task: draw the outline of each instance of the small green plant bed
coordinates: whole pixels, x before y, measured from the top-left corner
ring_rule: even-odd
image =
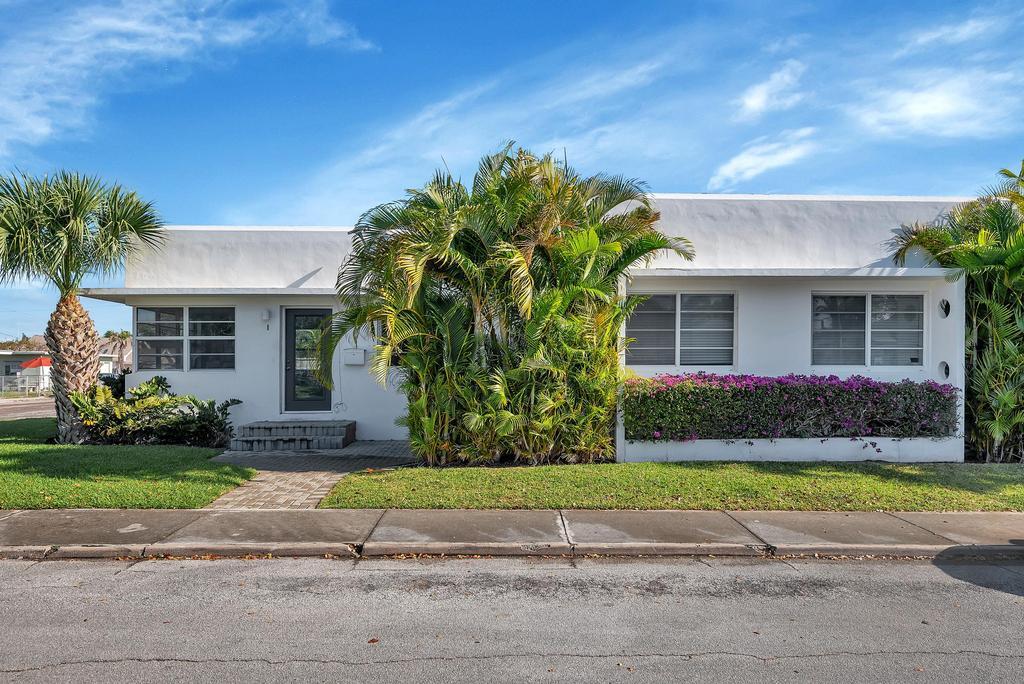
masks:
[[[354,474],[343,478],[320,506],[324,508],[607,509],[839,510],[962,511],[1024,511],[1024,467],[1017,465],[978,464],[918,465],[793,463],[616,463],[604,464],[495,468],[411,468]]]
[[[205,506],[222,494],[250,479],[255,471],[231,465],[209,461],[219,450],[176,446],[103,446],[46,444],[55,432],[54,419],[23,419],[0,422],[0,509],[83,508],[197,508]]]

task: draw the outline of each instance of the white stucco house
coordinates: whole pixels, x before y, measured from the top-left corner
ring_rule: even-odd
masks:
[[[633,273],[627,291],[652,295],[624,331],[635,340],[623,362],[640,375],[705,371],[718,373],[863,375],[884,380],[932,380],[964,388],[964,286],[920,257],[900,269],[893,265],[887,243],[902,224],[934,221],[962,198],[655,194],[663,232],[690,238],[698,256],[690,263],[669,254]],[[355,420],[360,439],[401,439],[405,433],[393,423],[403,410],[403,398],[393,387],[381,388],[368,373],[369,340],[345,341],[334,360],[334,389],[325,390],[312,379],[307,338],[321,319],[338,307],[333,288],[337,272],[350,247],[350,230],[337,227],[172,226],[164,248],[142,254],[127,265],[124,288],[87,290],[85,296],[123,303],[133,308],[134,338],[132,386],[155,375],[166,375],[175,390],[210,398],[243,400],[232,412],[237,422]],[[870,454],[835,441],[825,445],[816,440],[781,440],[776,444],[729,444],[708,440],[685,445],[624,443],[620,427],[619,458],[625,460],[691,458],[879,458],[893,460],[963,460],[963,435],[941,440],[897,440]]]

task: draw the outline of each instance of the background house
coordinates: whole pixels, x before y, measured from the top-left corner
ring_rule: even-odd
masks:
[[[50,361],[44,337],[40,335],[35,335],[9,344],[10,349],[0,349],[0,391],[13,391],[31,393],[50,390]],[[101,338],[100,345],[100,374],[114,373],[121,368],[131,368],[132,343],[128,340],[122,352],[113,341]]]
[[[946,272],[916,257],[904,268],[893,267],[888,242],[902,224],[934,221],[961,198],[699,195],[654,195],[662,231],[692,239],[698,257],[691,263],[669,254],[632,273],[626,291],[650,296],[626,326],[623,334],[635,340],[623,362],[639,375],[701,371],[724,373],[864,375],[883,380],[932,380],[964,388],[964,294],[962,282],[949,282]],[[392,377],[387,388],[379,387],[366,370],[372,346],[368,339],[346,340],[334,359],[333,388],[323,388],[314,379],[312,339],[319,322],[339,308],[333,290],[336,273],[352,245],[350,229],[325,227],[242,227],[172,226],[164,249],[140,254],[126,266],[125,288],[88,290],[86,296],[126,303],[134,308],[135,360],[130,386],[159,374],[168,377],[174,390],[217,399],[238,398],[245,402],[232,413],[237,421],[353,419],[363,439],[401,438],[405,432],[393,424],[405,405]],[[963,442],[960,436],[940,445],[896,446],[881,459],[963,460]],[[620,438],[619,458],[674,458],[676,446],[625,445]],[[856,457],[834,445],[816,450],[839,458]],[[731,457],[760,457],[748,450]],[[721,444],[705,447],[725,454]]]

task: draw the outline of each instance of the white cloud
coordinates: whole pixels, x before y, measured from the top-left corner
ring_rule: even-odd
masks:
[[[770,41],[764,45],[762,49],[769,54],[783,54],[791,51],[805,43],[809,34],[793,34],[781,38]]]
[[[0,44],[0,160],[10,154],[14,144],[37,145],[68,131],[83,128],[104,93],[116,88],[134,87],[145,66],[166,68],[196,61],[219,49],[234,49],[272,39],[302,39],[315,46],[328,43],[356,50],[371,49],[373,45],[360,37],[353,27],[331,17],[326,1],[281,0],[255,14],[241,14],[237,2],[217,3],[212,0],[122,0],[114,2],[94,2],[19,20],[19,29]]]
[[[803,99],[804,94],[795,90],[807,66],[797,60],[787,60],[781,67],[771,74],[768,79],[747,89],[738,100],[740,108],[735,118],[739,120],[755,120],[767,111],[790,109]]]
[[[800,129],[785,131],[774,139],[760,138],[751,142],[739,153],[717,168],[707,185],[708,191],[717,191],[754,178],[770,170],[790,165],[806,157],[819,147],[811,138],[817,130],[812,127],[806,127]]]
[[[991,72],[980,70],[961,72],[931,70],[907,75],[899,88],[890,81],[870,88],[862,102],[849,106],[848,111],[864,128],[875,134],[892,137],[925,136],[948,138],[982,138],[997,137],[1019,128],[1022,114],[1021,77],[1011,72]]]
[[[1012,21],[1012,17],[997,17],[978,17],[959,22],[937,26],[913,33],[907,39],[903,48],[896,55],[903,55],[919,50],[938,46],[962,44],[976,39],[987,34],[1005,29]]]

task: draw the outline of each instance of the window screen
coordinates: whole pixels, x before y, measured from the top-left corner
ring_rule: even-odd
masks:
[[[235,365],[235,339],[189,339],[189,369],[233,369]]]
[[[871,295],[871,364],[878,366],[919,366],[923,364],[924,324],[924,297],[920,295]]]
[[[626,324],[626,337],[635,340],[627,346],[626,361],[627,365],[676,365],[675,344],[676,308],[677,296],[674,294],[650,295],[632,314]]]
[[[137,367],[141,370],[153,369],[158,370],[183,370],[183,341],[179,339],[137,339]]]
[[[679,364],[700,366],[705,365],[732,365],[734,349],[734,294],[681,294],[680,299],[680,330],[679,335],[680,353]]]
[[[162,307],[158,308],[140,307],[136,311],[136,337],[183,337],[183,307]]]
[[[208,337],[225,336],[232,337],[235,333],[235,320],[234,307],[189,307],[189,335],[193,337]]]
[[[865,365],[866,297],[862,295],[812,295],[812,364],[817,365]]]

